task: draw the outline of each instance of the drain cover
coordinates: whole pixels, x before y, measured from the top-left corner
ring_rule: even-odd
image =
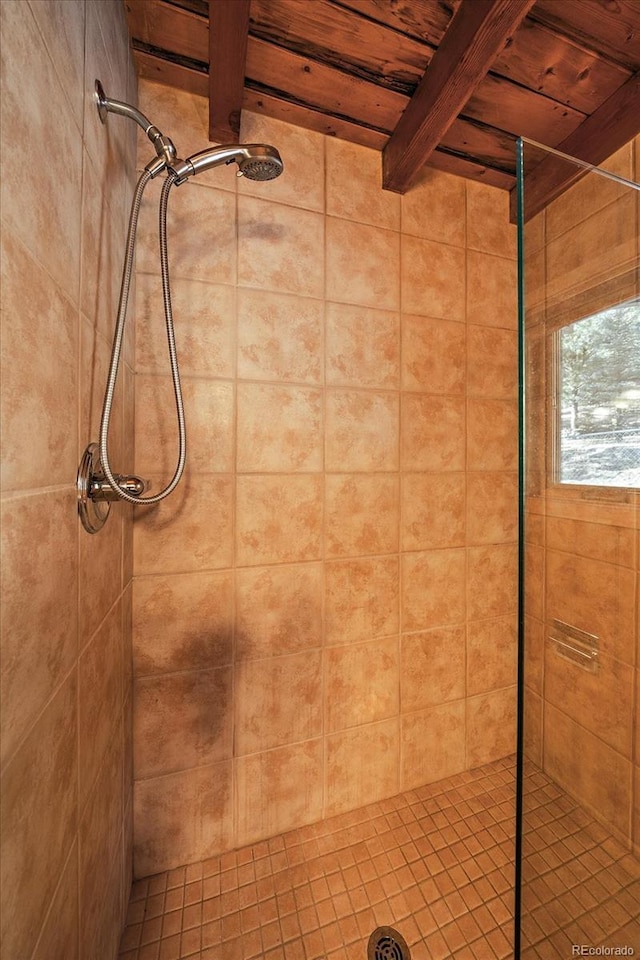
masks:
[[[408,945],[400,933],[390,926],[383,926],[374,930],[369,939],[368,946],[368,960],[410,960],[410,953]]]

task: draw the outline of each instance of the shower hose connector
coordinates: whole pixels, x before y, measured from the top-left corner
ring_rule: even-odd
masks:
[[[115,492],[108,481],[103,477],[93,477],[90,482],[90,488],[89,495],[95,501],[109,501],[114,502],[121,499],[119,494]],[[116,474],[115,478],[119,487],[133,496],[139,497],[151,487],[150,481],[144,480],[134,475],[128,476],[124,476]]]
[[[97,533],[104,524],[109,514],[111,503],[122,499],[121,494],[117,493],[105,475],[101,462],[99,445],[93,441],[87,446],[80,463],[77,476],[78,506],[79,514],[84,528],[90,533]],[[116,474],[114,478],[120,490],[125,492],[132,498],[138,498],[151,487],[151,483],[134,475],[122,475]]]

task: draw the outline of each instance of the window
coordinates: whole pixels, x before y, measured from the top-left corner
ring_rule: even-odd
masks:
[[[640,297],[574,322],[557,332],[558,389],[557,394],[558,420],[556,424],[556,476],[559,483],[640,488]]]

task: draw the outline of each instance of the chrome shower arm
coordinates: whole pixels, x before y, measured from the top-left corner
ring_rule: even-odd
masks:
[[[140,111],[130,104],[116,100],[107,97],[100,81],[96,78],[95,85],[95,90],[98,112],[102,123],[106,123],[108,114],[113,113],[133,120],[142,128],[149,139],[153,144],[157,154],[169,165],[177,159],[177,153],[174,145],[170,138],[164,136],[160,130]]]
[[[106,96],[99,80],[96,80],[96,93],[99,116],[103,123],[106,122],[108,112],[133,119],[153,141],[154,135],[153,131],[158,130],[138,109],[127,103],[108,98]]]

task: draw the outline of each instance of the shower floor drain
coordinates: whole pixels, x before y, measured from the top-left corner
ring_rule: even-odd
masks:
[[[374,930],[369,939],[368,946],[368,960],[410,960],[410,953],[408,945],[400,933],[390,926],[383,926]]]

